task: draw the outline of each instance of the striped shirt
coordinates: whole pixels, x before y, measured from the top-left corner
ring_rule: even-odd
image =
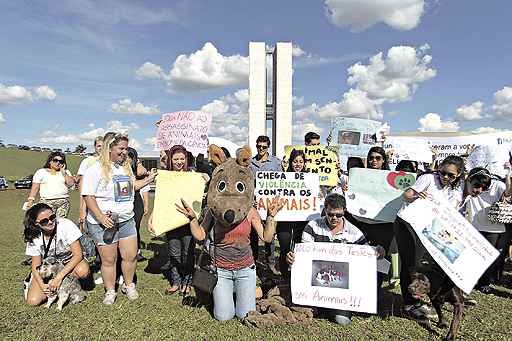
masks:
[[[302,242],[332,242],[348,244],[355,244],[364,245],[368,243],[364,235],[359,229],[344,218],[344,229],[333,235],[328,225],[325,217],[323,217],[310,221],[304,229],[302,236]]]

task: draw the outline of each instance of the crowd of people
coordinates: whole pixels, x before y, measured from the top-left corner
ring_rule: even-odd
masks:
[[[145,170],[133,148],[128,147],[128,135],[110,132],[94,141],[96,154],[83,160],[75,177],[67,170],[65,154],[52,152],[43,167],[35,173],[27,201],[24,228],[26,255],[31,257],[32,274],[26,300],[29,305],[38,305],[57,290],[65,276],[74,276],[83,280],[91,277],[91,268],[82,251],[84,235],[94,242],[101,265],[101,276],[105,293],[103,304],[113,305],[118,294],[115,289],[116,279],[122,274],[121,292],[131,301],[139,298],[135,282],[136,262],[145,259],[141,252],[140,229],[143,216],[149,214],[149,184],[158,179],[156,169]],[[242,222],[227,228],[215,223],[216,218],[208,211],[207,199],[203,201],[203,213],[199,218],[185,201],[176,208],[176,214],[184,214],[190,222],[165,234],[169,256],[161,271],[168,273],[169,287],[165,289],[165,294],[190,293],[197,246],[207,239],[212,248],[218,279],[213,292],[213,316],[219,320],[242,318],[256,307],[257,267],[266,267],[285,284],[290,282],[290,270],[295,258],[293,250],[296,243],[326,242],[371,245],[380,257],[390,257],[395,240],[400,259],[400,282],[404,313],[412,319],[425,319],[432,315],[430,307],[411,295],[408,289],[411,279],[411,270],[425,251],[408,222],[398,217],[393,224],[350,214],[346,209],[345,194],[350,186],[348,174],[351,168],[368,168],[378,170],[389,170],[390,154],[380,146],[370,148],[366,159],[350,156],[346,165],[338,164],[339,180],[337,186],[323,187],[324,205],[321,217],[310,221],[275,222],[274,217],[282,207],[277,199],[269,206],[266,218],[262,220],[257,210],[251,206]],[[403,208],[417,199],[432,196],[442,197],[463,215],[501,254],[480,279],[475,289],[485,293],[492,292],[490,285],[500,282],[506,258],[510,256],[512,225],[491,222],[488,217],[489,206],[499,201],[511,202],[512,182],[510,174],[504,180],[481,167],[466,170],[464,156],[449,156],[440,162],[425,164],[403,159],[395,169],[417,174],[417,182],[405,191]],[[302,150],[293,148],[287,160],[281,160],[270,153],[271,142],[268,136],[259,136],[255,142],[256,154],[250,160],[250,180],[260,171],[306,172],[306,156]],[[204,156],[194,157],[182,146],[177,145],[161,153],[161,168],[171,172],[202,172],[207,183],[210,179],[215,166]],[[48,256],[65,265],[59,274],[45,284],[36,270]],[[78,225],[67,218],[70,206],[68,189],[77,186],[80,196]],[[351,312],[331,309],[322,310],[337,323],[345,325],[351,323]],[[308,146],[320,145],[320,135],[311,132],[305,135],[304,144]],[[379,272],[377,286],[379,290],[387,275]],[[152,214],[148,218],[148,230],[152,233]],[[263,253],[259,249],[259,243],[265,243]],[[277,235],[279,250],[274,246]]]

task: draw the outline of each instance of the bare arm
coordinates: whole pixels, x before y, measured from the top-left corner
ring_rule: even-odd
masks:
[[[264,229],[259,214],[256,209],[252,207],[248,215],[250,219],[251,225],[257,233],[260,239],[266,242],[270,242],[273,240],[276,230],[276,223],[274,219],[275,215],[282,209],[283,203],[279,201],[278,197],[273,200],[271,204],[267,210],[267,216]]]
[[[28,207],[31,207],[33,204],[37,195],[39,192],[40,187],[40,183],[32,182],[31,190],[30,191],[27,199]]]
[[[115,226],[114,225],[113,221],[109,217],[102,213],[98,206],[95,196],[89,195],[85,196],[84,197],[84,198],[87,208],[92,212],[96,219],[99,223],[107,228],[111,228]]]
[[[414,190],[411,188],[410,188],[406,190],[403,195],[404,199],[407,203],[411,203],[415,201],[416,199],[421,198],[425,199],[428,198],[428,193],[426,192],[421,192],[419,193]]]
[[[86,204],[83,196],[81,195],[83,182],[83,176],[78,176],[78,180],[79,200],[79,218],[80,228],[82,231],[83,226],[82,226],[85,220],[86,216]]]
[[[148,176],[143,179],[139,180],[135,180],[134,184],[135,190],[138,190],[147,185],[151,183],[155,178],[157,174],[156,170],[153,169],[149,174]]]
[[[62,282],[66,275],[73,271],[74,268],[81,262],[83,258],[82,251],[79,240],[75,240],[75,241],[71,243],[70,248],[72,253],[72,257],[68,263],[64,267],[49,283],[49,290],[55,290],[59,288]]]
[[[181,198],[182,206],[176,204],[176,210],[181,213],[185,215],[190,221],[190,227],[192,236],[198,241],[203,241],[206,237],[206,233],[203,225],[208,227],[211,222],[212,217],[210,212],[208,211],[203,220],[202,224],[199,224],[199,222],[194,211],[193,212],[192,208]]]
[[[149,203],[150,201],[149,196],[149,192],[144,192],[142,195],[144,206],[144,211],[143,215],[147,215],[149,211]]]

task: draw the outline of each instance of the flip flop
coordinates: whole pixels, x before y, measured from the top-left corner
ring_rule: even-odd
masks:
[[[177,292],[178,290],[179,292],[179,287],[175,286],[171,286],[173,287],[170,287],[165,290],[165,294],[167,295],[171,295]]]

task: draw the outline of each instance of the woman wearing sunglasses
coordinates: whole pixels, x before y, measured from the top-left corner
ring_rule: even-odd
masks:
[[[466,180],[466,190],[467,196],[464,202],[465,213],[466,217],[473,225],[494,247],[500,251],[500,256],[486,271],[482,276],[477,284],[476,288],[483,293],[488,293],[492,291],[489,285],[498,281],[500,274],[500,270],[504,267],[505,251],[509,237],[506,231],[504,224],[490,222],[488,216],[490,206],[504,197],[509,199],[512,193],[512,189],[507,187],[505,183],[493,177],[489,171],[485,168],[477,167],[470,171]]]
[[[459,209],[463,199],[464,173],[464,160],[458,156],[451,155],[447,157],[440,163],[438,171],[424,174],[418,177],[416,183],[409,189],[404,192],[404,206],[414,201],[419,198],[426,198],[433,196],[443,198],[454,208]],[[395,221],[395,235],[399,252],[401,264],[400,283],[402,295],[404,303],[404,311],[409,317],[420,320],[423,320],[433,315],[429,308],[421,303],[410,294],[408,287],[411,282],[410,269],[414,267],[420,256],[424,250],[423,246],[416,244],[417,239],[411,226],[404,220],[399,217]]]
[[[40,202],[48,204],[59,217],[67,217],[70,208],[68,188],[74,186],[75,180],[67,168],[65,155],[61,152],[52,152],[49,155],[45,164],[41,169],[37,170],[33,177],[32,186],[27,199],[27,208],[30,208],[33,204],[38,193],[40,197]]]
[[[49,205],[42,203],[38,203],[33,206],[26,212],[24,220],[24,238],[26,242],[26,255],[32,257],[32,269],[30,283],[26,297],[26,302],[33,306],[41,304],[45,299],[59,288],[65,276],[74,276],[78,278],[84,278],[88,276],[89,272],[89,267],[87,262],[83,260],[82,251],[79,240],[82,234],[80,230],[71,220],[57,216]],[[38,268],[42,263],[45,253],[47,258],[52,258],[52,262],[60,262],[64,264],[64,268],[47,283],[44,282],[38,272]]]

